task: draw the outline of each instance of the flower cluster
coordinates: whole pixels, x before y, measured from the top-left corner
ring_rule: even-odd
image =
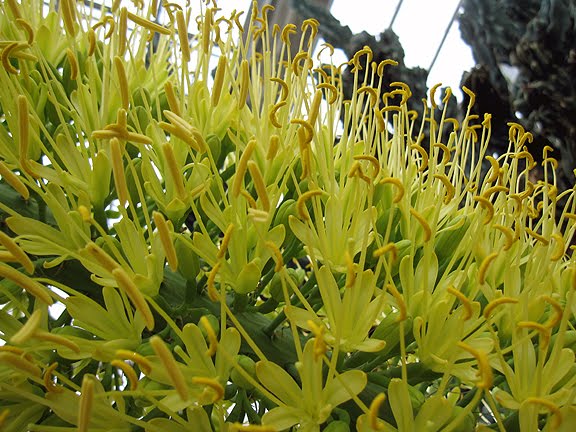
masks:
[[[6,0],[0,7],[0,340],[0,429],[8,431],[275,431],[290,430],[313,431],[470,431],[483,422],[501,430],[569,430],[576,420],[575,310],[576,268],[570,253],[576,221],[575,191],[556,188],[556,162],[546,147],[542,180],[532,176],[531,134],[512,122],[507,153],[487,155],[492,119],[469,114],[475,97],[466,87],[469,111],[463,119],[447,118],[447,106],[455,101],[447,88],[439,101],[434,86],[420,116],[406,107],[412,93],[406,83],[384,81],[384,69],[395,66],[395,60],[374,61],[368,46],[343,65],[332,64],[329,45],[324,45],[321,64],[313,51],[319,23],[310,18],[301,25],[270,26],[266,16],[274,8],[253,6],[247,20],[238,12],[222,17],[215,3],[183,8],[172,3],[116,2],[109,8],[67,0],[56,2]],[[343,69],[354,75],[352,100],[343,100]],[[166,14],[168,25],[158,25],[158,10]]]

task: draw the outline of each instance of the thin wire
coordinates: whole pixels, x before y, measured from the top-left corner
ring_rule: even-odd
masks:
[[[399,12],[401,7],[403,3],[403,0],[399,0],[393,16],[389,25],[388,29],[391,29]]]
[[[431,71],[437,59],[450,30],[452,25],[455,20],[459,10],[464,0],[460,0],[457,6],[456,7],[452,17],[445,31],[442,39],[438,47],[431,63],[428,69],[428,74]]]

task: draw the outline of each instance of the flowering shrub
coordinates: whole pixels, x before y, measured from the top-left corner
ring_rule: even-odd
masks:
[[[383,68],[394,67],[393,59],[375,63],[367,47],[344,65],[320,64],[311,56],[318,23],[309,18],[300,29],[269,27],[266,16],[272,8],[253,8],[245,29],[239,13],[221,17],[215,4],[192,9],[166,4],[169,26],[156,24],[157,2],[99,9],[69,0],[60,0],[58,10],[39,1],[6,0],[0,7],[0,176],[0,245],[0,423],[4,431],[306,431],[470,431],[484,422],[501,431],[569,430],[576,422],[574,344],[576,269],[569,253],[576,217],[574,190],[560,192],[555,185],[556,160],[545,154],[543,180],[532,178],[531,134],[517,124],[510,124],[510,147],[504,155],[485,155],[491,128],[490,115],[446,118],[446,106],[454,102],[448,89],[439,108],[433,87],[421,118],[405,104],[412,94],[407,83],[383,83]],[[345,66],[355,75],[353,100],[342,100],[341,73]],[[464,87],[472,107],[475,96]]]

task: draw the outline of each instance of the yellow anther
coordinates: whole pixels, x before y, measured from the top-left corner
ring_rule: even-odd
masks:
[[[485,157],[489,162],[491,166],[491,175],[484,181],[487,183],[492,183],[498,180],[498,179],[500,172],[500,167],[498,161],[493,157],[489,155]]]
[[[373,256],[377,258],[389,252],[391,257],[391,262],[397,261],[396,260],[398,251],[396,246],[395,243],[391,242],[379,248],[374,251]]]
[[[557,430],[561,426],[562,422],[562,414],[559,409],[557,405],[550,401],[546,399],[538,397],[527,397],[523,402],[523,404],[527,403],[541,405],[548,409],[554,416],[554,420],[553,425],[549,425],[551,426],[550,430]]]
[[[0,364],[5,363],[9,364],[12,367],[22,371],[33,376],[38,377],[42,375],[41,369],[26,358],[8,351],[0,351]]]
[[[477,361],[478,365],[478,372],[482,379],[482,380],[476,383],[476,386],[481,389],[488,389],[492,386],[493,378],[493,374],[486,353],[480,351],[465,343],[460,341],[457,345],[461,348],[473,355]]]
[[[124,207],[129,201],[129,194],[126,182],[125,175],[121,145],[117,138],[112,138],[110,141],[110,148],[113,176],[116,190],[120,205]]]
[[[354,158],[356,160],[364,160],[369,161],[373,168],[373,173],[372,178],[376,178],[378,175],[380,171],[380,163],[377,158],[371,155],[355,155]]]
[[[26,32],[27,38],[27,43],[28,45],[32,45],[34,41],[34,31],[30,23],[22,18],[18,18],[14,21]]]
[[[535,166],[536,166],[536,163],[535,163],[532,155],[527,151],[521,151],[512,156],[515,158],[525,158],[527,161],[527,169],[530,170]]]
[[[11,64],[9,59],[12,51],[19,45],[18,42],[13,42],[4,47],[4,48],[0,54],[0,59],[3,66],[6,71],[12,74],[18,74],[19,71]]]
[[[333,85],[329,83],[325,82],[317,85],[318,90],[319,89],[326,89],[330,91],[330,97],[328,100],[328,104],[333,105],[331,104],[335,103],[338,97],[339,93],[338,89]]]
[[[214,80],[212,91],[212,106],[217,106],[220,99],[221,93],[223,88],[224,76],[226,71],[227,65],[227,60],[225,56],[221,55],[219,59]]]
[[[55,384],[52,379],[53,378],[53,374],[55,370],[58,366],[58,362],[54,362],[45,369],[43,377],[43,382],[45,387],[48,392],[55,393],[60,393],[64,391],[62,387]]]
[[[119,16],[118,32],[117,55],[122,58],[125,55],[127,47],[127,32],[128,28],[127,21],[127,7],[121,8]]]
[[[176,10],[176,19],[178,31],[178,34],[183,61],[187,63],[190,59],[190,50],[189,46],[187,25],[185,20],[184,15],[182,10]]]
[[[218,345],[218,341],[216,333],[213,328],[210,322],[206,316],[202,316],[200,319],[199,324],[203,327],[206,332],[209,344],[208,349],[205,354],[211,357],[215,355],[217,350]]]
[[[397,203],[400,202],[404,195],[404,191],[405,191],[404,187],[402,183],[399,179],[390,177],[386,177],[380,181],[380,184],[392,184],[397,187],[397,192],[394,197],[393,199],[393,203]]]
[[[364,46],[363,48],[355,53],[351,62],[353,66],[352,70],[350,71],[353,73],[358,70],[362,70],[363,69],[360,63],[360,58],[362,55],[366,55],[368,65],[372,60],[373,56],[373,52],[369,46]]]
[[[465,310],[465,314],[464,314],[463,318],[465,321],[471,318],[473,314],[472,302],[460,291],[452,287],[448,287],[447,292],[453,295],[459,299],[463,306]]]
[[[290,36],[297,33],[297,29],[296,25],[290,23],[285,26],[282,30],[281,35],[281,39],[284,43],[287,46],[291,46],[291,41]]]
[[[534,330],[538,332],[546,345],[548,344],[550,337],[550,329],[544,325],[537,322],[531,321],[520,321],[516,324],[518,328]]]
[[[403,297],[394,285],[390,284],[386,284],[385,289],[393,296],[396,301],[399,312],[399,317],[395,320],[398,322],[404,321],[407,317],[407,307]]]
[[[39,329],[41,322],[43,318],[43,314],[41,309],[36,309],[28,318],[26,322],[17,332],[13,334],[10,340],[11,343],[17,345],[21,345],[25,343],[35,336]]]
[[[549,244],[549,240],[548,240],[543,236],[541,234],[537,233],[531,229],[527,227],[525,229],[528,234],[534,238],[539,241],[545,246],[546,246]]]
[[[361,179],[367,183],[367,184],[371,184],[371,179],[367,176],[365,175],[359,162],[356,161],[352,166],[348,174],[348,177],[353,178],[353,177],[357,177]]]
[[[242,109],[246,102],[248,96],[250,84],[250,72],[248,60],[244,59],[241,63],[240,68],[240,93],[238,101],[238,109]]]
[[[81,351],[80,347],[74,342],[67,338],[63,336],[39,330],[34,334],[34,338],[63,346],[69,349],[78,355]]]
[[[306,201],[315,196],[319,196],[324,193],[322,190],[316,189],[315,190],[311,190],[304,193],[298,198],[297,203],[297,211],[301,219],[306,220],[311,219],[306,208]]]
[[[34,264],[22,249],[14,240],[2,231],[0,231],[0,242],[7,250],[24,268],[29,274],[34,274]]]
[[[120,369],[128,380],[130,384],[130,390],[133,391],[137,390],[138,384],[138,377],[135,372],[133,368],[126,363],[120,360],[112,360],[110,364],[114,367]]]
[[[533,136],[530,132],[526,132],[524,133],[523,133],[518,142],[517,145],[518,148],[522,148],[527,140],[530,143],[534,142],[533,141]]]
[[[157,229],[163,248],[165,252],[168,263],[172,271],[177,271],[178,267],[178,260],[171,236],[171,231],[173,231],[166,221],[161,213],[153,211],[153,219]]]
[[[90,209],[83,205],[79,205],[77,209],[81,217],[83,222],[90,223],[91,223],[92,219],[92,215]]]
[[[451,153],[450,149],[445,144],[441,143],[434,143],[433,146],[441,149],[443,153],[442,162],[442,163],[446,164],[450,161]]]
[[[455,188],[450,181],[450,179],[444,174],[435,174],[434,177],[435,178],[439,179],[443,184],[446,189],[446,194],[444,198],[444,203],[447,204],[452,200],[455,194]]]
[[[386,125],[384,117],[381,110],[374,106],[373,111],[376,121],[377,128],[377,132],[380,133],[384,132],[386,128]]]
[[[483,312],[484,319],[488,319],[495,308],[503,304],[516,304],[518,303],[518,299],[510,297],[500,297],[488,303]]]
[[[173,147],[170,142],[166,142],[161,145],[161,149],[166,162],[167,168],[174,185],[177,194],[180,199],[184,201],[188,196],[188,195],[184,186],[184,180],[177,162]]]
[[[553,167],[555,169],[559,168],[558,167],[558,162],[555,158],[549,157],[548,157],[544,159],[542,163],[543,167],[546,163],[550,163]]]
[[[129,104],[129,89],[128,82],[123,62],[119,56],[115,56],[114,59],[115,70],[117,75],[121,98],[122,103],[122,107],[124,110],[128,110]]]
[[[485,257],[479,267],[478,272],[478,281],[482,286],[485,282],[485,281],[488,269],[490,265],[496,258],[499,254],[499,252],[492,252],[492,253]]]
[[[233,17],[233,20],[240,32],[240,34],[242,34],[244,33],[244,29],[240,21],[240,17],[245,13],[243,11],[239,13],[235,13]]]
[[[430,240],[432,233],[431,229],[428,223],[424,217],[418,212],[413,208],[410,208],[410,213],[419,223],[422,227],[424,232],[424,241],[426,242]]]
[[[216,393],[214,398],[212,400],[212,404],[220,400],[224,397],[224,388],[216,379],[207,377],[192,377],[192,383],[195,384],[202,385],[206,386],[210,388]]]
[[[317,325],[313,320],[307,320],[307,324],[311,331],[314,336],[314,347],[313,345],[314,360],[317,361],[322,358],[327,351],[327,346],[324,337],[325,327]]]
[[[30,124],[28,108],[28,101],[26,96],[22,95],[18,95],[17,101],[18,113],[19,135],[19,162],[23,170],[30,173],[28,158],[29,138],[29,124]]]
[[[465,86],[462,86],[462,89],[469,97],[470,98],[468,106],[470,108],[474,105],[476,96],[475,97],[475,93]]]
[[[21,19],[22,17],[19,7],[18,3],[14,0],[6,0],[5,2],[6,4],[10,9],[15,19]]]
[[[308,28],[310,31],[310,36],[308,40],[308,47],[310,47],[318,32],[319,23],[317,19],[311,18],[307,18],[309,19],[304,20],[301,27],[302,33],[302,39]]]
[[[355,265],[353,259],[348,250],[346,250],[344,254],[347,270],[345,285],[346,288],[350,288],[354,286],[356,279],[356,274]]]
[[[222,239],[221,244],[219,250],[217,254],[217,258],[220,259],[224,257],[226,253],[233,231],[234,233],[235,225],[232,223],[230,223],[227,228]]]
[[[179,396],[182,401],[187,401],[189,393],[182,371],[168,348],[160,337],[155,335],[150,338],[150,344],[161,362],[165,373],[167,374],[172,384],[176,390]]]
[[[301,51],[295,55],[293,59],[291,64],[292,72],[297,76],[301,75],[300,74],[300,69],[301,71],[300,64],[299,64],[301,60],[305,60],[305,64],[310,60],[309,57],[308,53],[304,51]]]
[[[254,208],[249,208],[248,211],[248,216],[250,220],[251,218],[252,223],[268,223],[270,214],[268,212]]]
[[[139,311],[142,315],[147,328],[151,331],[154,327],[154,317],[144,297],[134,282],[123,268],[120,267],[113,270],[112,274],[118,285],[126,294],[133,304],[137,311]]]
[[[564,256],[566,244],[565,246],[564,238],[559,234],[557,233],[553,233],[551,237],[554,242],[555,246],[555,247],[554,251],[550,257],[551,261],[557,261],[559,260]]]
[[[455,132],[459,130],[460,126],[460,125],[457,119],[453,118],[445,118],[444,121],[444,123],[451,123],[453,127],[453,131]]]
[[[554,315],[550,317],[550,318],[545,324],[544,322],[544,327],[551,329],[557,326],[561,321],[563,314],[563,310],[560,304],[554,299],[548,295],[544,295],[539,298],[545,301],[551,305],[554,311]]]
[[[180,105],[176,97],[173,86],[171,81],[167,81],[164,86],[165,95],[169,105],[170,111],[180,118],[181,116]],[[169,116],[168,118],[171,122],[172,121]],[[163,112],[166,113],[166,111]]]
[[[275,262],[275,269],[274,269],[276,273],[280,272],[282,268],[284,265],[283,257],[281,252],[277,245],[273,242],[271,241],[267,241],[263,244],[273,252],[273,258]]]
[[[532,192],[533,194],[535,188],[533,183],[529,181],[526,183],[527,188],[525,191],[518,195],[521,200],[525,199],[532,195]]]
[[[116,351],[115,356],[118,359],[123,360],[127,360],[131,361],[136,364],[137,364],[140,369],[145,375],[149,375],[152,370],[152,364],[144,357],[138,353],[127,350],[122,349]]]
[[[88,432],[89,430],[90,420],[92,416],[92,411],[94,400],[94,381],[89,375],[85,375],[82,382],[81,391],[79,404],[78,419],[78,432]]]
[[[49,305],[54,304],[47,288],[10,266],[0,263],[0,277],[9,279],[32,295],[46,304]]]
[[[360,94],[365,93],[369,93],[370,99],[370,103],[371,107],[375,107],[378,102],[378,95],[377,91],[373,87],[367,86],[363,86],[357,90],[357,93]]]
[[[280,129],[282,126],[278,121],[276,115],[277,111],[281,108],[288,104],[284,101],[281,101],[273,106],[271,110],[269,115],[269,119],[273,126]]]
[[[393,111],[396,111],[401,113],[402,111],[401,107],[397,106],[386,106],[380,110],[381,113]]]
[[[322,91],[320,90],[316,90],[310,109],[308,117],[308,123],[313,126],[315,125],[319,112],[320,105],[322,100]]]
[[[392,87],[400,87],[401,90],[396,90],[392,93],[399,91],[399,92],[402,96],[401,105],[406,103],[407,99],[411,97],[412,93],[409,86],[406,83],[402,82],[397,81],[390,83],[391,88]]]
[[[208,296],[213,302],[218,301],[220,297],[218,292],[215,287],[215,279],[218,272],[221,266],[221,261],[217,261],[216,263],[208,274],[207,283]]]
[[[76,56],[72,50],[67,48],[66,52],[67,58],[70,65],[70,79],[74,80],[78,80],[79,68],[78,62]]]
[[[445,95],[442,100],[443,104],[447,104],[448,103],[451,96],[452,96],[452,92],[451,87],[447,87],[445,91]]]
[[[497,224],[492,227],[500,231],[504,234],[505,238],[505,244],[503,248],[504,252],[510,249],[514,241],[514,231],[510,228],[505,226],[499,225],[498,226]]]
[[[475,198],[474,196],[474,201],[478,202],[483,209],[486,210],[487,213],[483,223],[486,225],[487,224],[493,219],[494,215],[494,208],[491,202],[487,199],[483,197],[477,196]]]
[[[493,194],[496,193],[503,192],[507,193],[509,190],[506,186],[497,185],[487,189],[487,190],[483,192],[482,196],[487,199],[490,199]]]
[[[377,69],[376,69],[378,77],[382,77],[384,73],[384,69],[386,65],[397,66],[398,62],[394,60],[389,59],[385,59],[379,63]]]
[[[61,11],[65,29],[67,34],[72,37],[76,35],[76,30],[75,26],[76,22],[76,4],[74,0],[62,0],[60,3],[60,11]]]
[[[263,209],[268,212],[270,208],[270,204],[268,195],[265,183],[260,170],[258,167],[257,163],[253,161],[248,161],[248,169],[252,178],[254,186],[262,204]]]
[[[146,28],[151,31],[166,35],[170,35],[172,34],[171,30],[167,28],[157,24],[149,20],[139,16],[130,12],[127,12],[127,16],[130,20],[139,25]],[[187,27],[180,27],[180,23],[178,23],[179,33],[183,28],[185,32]],[[179,9],[176,13],[181,12]],[[186,43],[187,41],[187,35],[186,37]]]
[[[27,188],[24,184],[20,179],[20,177],[13,172],[5,165],[3,161],[0,161],[0,176],[17,192],[26,200],[29,200],[30,194]]]
[[[257,204],[253,197],[251,196],[249,192],[244,189],[242,189],[240,193],[247,201],[251,209],[255,209],[257,208]]]
[[[327,49],[329,52],[329,57],[332,57],[335,51],[334,46],[329,43],[325,42],[320,45],[320,47],[321,47],[317,54],[316,58],[319,62],[323,51]]]
[[[204,18],[202,22],[202,46],[204,54],[208,54],[210,50],[211,44],[211,31],[212,23],[213,9],[207,7]]]
[[[285,101],[286,100],[288,96],[289,90],[287,83],[282,79],[276,77],[272,77],[271,79],[270,77],[270,81],[277,83],[280,85],[282,90],[281,101]]]
[[[276,155],[280,146],[280,137],[275,134],[270,137],[269,145],[266,157],[266,160],[273,160]]]
[[[232,193],[234,197],[238,197],[240,193],[241,188],[245,175],[247,168],[248,162],[250,159],[256,145],[256,140],[252,139],[248,143],[238,162],[234,179],[232,187]]]
[[[435,93],[438,88],[441,87],[442,83],[436,83],[430,90],[430,101],[433,109],[437,109],[437,105],[435,101]]]
[[[507,124],[509,127],[509,139],[511,142],[515,141],[517,137],[520,137],[524,135],[525,131],[523,126],[518,123],[514,122],[508,122]]]
[[[93,242],[89,242],[85,248],[86,251],[105,269],[110,273],[117,268],[119,268],[119,264],[112,258],[99,246]]]
[[[371,429],[377,431],[383,429],[383,424],[379,421],[378,416],[379,411],[381,406],[385,401],[386,397],[384,393],[379,393],[372,401],[369,408],[369,413],[370,425]]]
[[[304,139],[303,137],[304,141],[302,144],[306,144],[311,143],[314,135],[314,131],[312,126],[309,121],[301,119],[294,119],[289,122],[292,124],[297,124],[301,126],[305,132]]]

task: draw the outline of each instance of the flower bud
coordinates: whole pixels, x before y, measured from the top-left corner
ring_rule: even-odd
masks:
[[[256,380],[256,364],[253,359],[247,356],[243,355],[236,355],[235,359],[239,366],[249,375]],[[232,368],[230,375],[231,381],[239,387],[246,390],[251,390],[253,386],[236,368]]]

